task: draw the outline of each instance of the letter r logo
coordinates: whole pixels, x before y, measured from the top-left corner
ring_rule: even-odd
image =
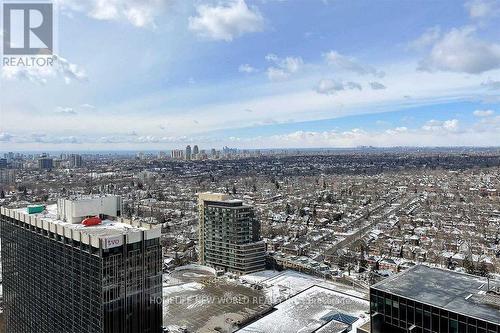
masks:
[[[4,33],[3,40],[4,45],[3,52],[6,55],[53,55],[53,3],[3,3],[3,29]]]

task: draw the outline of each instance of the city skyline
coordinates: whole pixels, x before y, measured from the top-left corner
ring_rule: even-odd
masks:
[[[68,0],[58,2],[60,60],[57,66],[47,70],[7,67],[2,68],[0,150],[144,150],[171,149],[195,142],[204,147],[291,148],[378,146],[492,146],[497,144],[500,123],[498,91],[500,86],[500,34],[498,28],[499,2],[491,0],[441,1],[426,5],[412,2],[371,2],[239,0],[217,1],[127,1],[104,3],[93,1],[83,4]]]

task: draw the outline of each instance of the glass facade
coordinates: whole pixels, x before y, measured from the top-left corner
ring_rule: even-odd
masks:
[[[428,333],[500,333],[500,326],[495,324],[473,318],[428,305],[371,288],[370,293],[370,307],[372,318],[372,333],[401,333],[405,332]]]
[[[126,245],[107,250],[96,248],[22,222],[7,216],[0,215],[0,229],[2,244],[3,295],[6,330],[9,333],[26,333],[30,332],[43,333],[111,333],[152,333],[161,332],[162,319],[161,276],[161,249],[158,238]]]

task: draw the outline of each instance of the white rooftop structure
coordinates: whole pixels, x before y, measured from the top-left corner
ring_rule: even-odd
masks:
[[[58,200],[58,204],[48,205],[42,213],[29,214],[25,208],[12,209],[1,207],[1,214],[10,217],[34,227],[40,228],[58,235],[99,248],[107,249],[146,240],[157,238],[161,236],[161,227],[139,221],[132,221],[116,216],[116,210],[121,204],[121,198],[116,196],[102,196],[93,198],[89,197]],[[86,226],[80,223],[86,216],[104,215],[105,217],[100,225]]]
[[[104,195],[100,196],[84,196],[74,197],[67,199],[58,199],[57,206],[57,214],[58,218],[66,222],[75,223],[79,223],[88,216],[95,216],[104,215],[116,217],[121,215],[122,205],[122,200],[120,196],[112,195]]]

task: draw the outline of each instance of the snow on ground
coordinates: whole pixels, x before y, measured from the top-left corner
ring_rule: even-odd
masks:
[[[264,281],[281,274],[283,272],[268,270],[264,270],[266,271],[262,271],[249,274],[241,276],[241,280],[251,283],[256,283]]]

